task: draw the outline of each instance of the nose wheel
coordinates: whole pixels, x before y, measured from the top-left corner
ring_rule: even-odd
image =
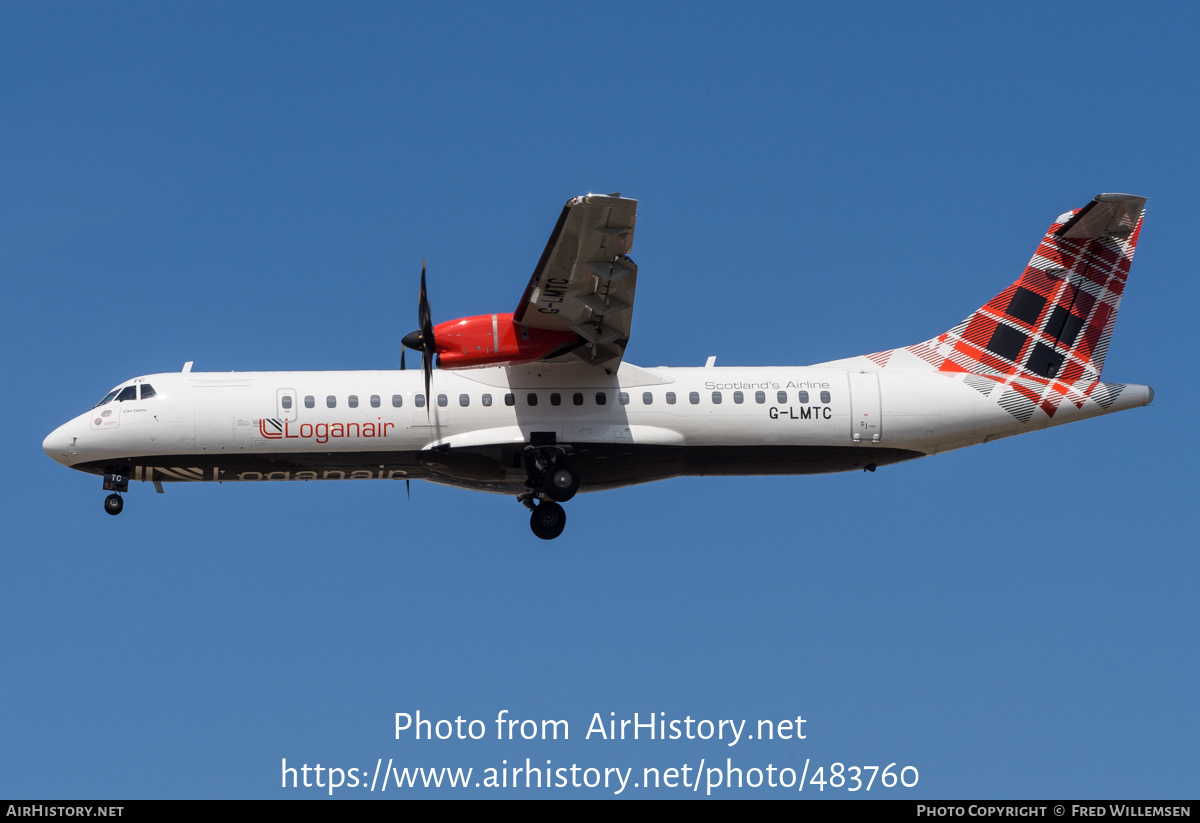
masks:
[[[118,493],[112,493],[105,498],[104,505],[105,511],[110,515],[117,515],[121,513],[123,509],[123,499]]]

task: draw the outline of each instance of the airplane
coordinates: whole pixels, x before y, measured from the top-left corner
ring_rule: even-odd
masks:
[[[121,382],[94,407],[54,430],[42,444],[49,457],[73,469],[102,476],[106,512],[119,515],[130,480],[151,483],[160,494],[164,483],[344,479],[416,479],[515,497],[530,510],[530,528],[539,539],[555,539],[566,527],[564,504],[575,495],[679,476],[716,475],[786,475],[865,470],[1149,404],[1155,395],[1149,386],[1102,382],[1100,377],[1145,212],[1145,197],[1107,193],[1055,219],[1020,277],[963,321],[933,338],[900,348],[801,367],[736,367],[642,368],[626,362],[638,268],[630,257],[638,202],[618,194],[577,196],[566,203],[514,312],[466,317],[433,325],[423,263],[416,330],[403,339],[404,346],[421,352],[422,370],[401,370],[219,373],[182,372],[150,374]]]

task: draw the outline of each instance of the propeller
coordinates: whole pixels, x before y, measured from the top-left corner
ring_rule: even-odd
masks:
[[[432,403],[430,392],[431,376],[436,348],[432,321],[426,286],[426,262],[423,258],[422,265],[418,312],[419,329],[408,334],[402,339],[401,362],[401,370],[405,370],[405,348],[411,348],[422,352],[422,366],[424,378],[427,417]],[[411,479],[405,476],[406,495],[411,501]]]
[[[431,402],[430,391],[431,375],[436,347],[426,286],[426,265],[423,259],[422,266],[418,313],[419,329],[408,334],[402,340],[403,346],[422,352],[422,366],[424,379],[427,416]]]

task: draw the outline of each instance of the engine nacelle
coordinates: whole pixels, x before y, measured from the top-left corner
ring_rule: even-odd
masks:
[[[512,313],[474,316],[441,323],[434,327],[434,338],[439,368],[458,369],[505,365],[513,365],[535,361],[560,348],[564,348],[579,342],[579,336],[573,331],[555,331],[515,325]]]

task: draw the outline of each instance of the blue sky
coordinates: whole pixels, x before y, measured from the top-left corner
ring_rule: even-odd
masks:
[[[1186,423],[1197,404],[1188,306],[1195,306],[1197,11],[1181,3],[1153,7],[948,4],[611,4],[598,7],[285,3],[8,3],[0,7],[0,269],[5,275],[4,376],[17,403],[8,410],[0,684],[0,795],[34,797],[322,797],[324,790],[281,790],[281,765],[487,767],[518,764],[659,769],[732,761],[738,768],[911,765],[920,771],[915,789],[872,789],[870,797],[1195,797],[1197,637],[1194,447]],[[419,261],[428,258],[434,320],[512,310],[565,199],[592,190],[639,198],[637,307],[627,359],[640,365],[804,364],[910,344],[945,330],[1016,279],[1052,218],[1106,190],[1147,195],[1150,207],[1104,376],[1155,387],[1153,406],[869,473],[825,477],[684,479],[575,498],[562,539],[538,542],[513,499],[432,486],[370,483],[133,487],[121,518],[104,515],[99,479],[65,470],[41,453],[42,437],[126,378],[196,364],[196,370],[393,368],[415,319]],[[806,719],[804,741],[585,741],[594,713],[621,718]],[[488,721],[487,740],[395,740],[395,712]],[[496,741],[498,711],[520,719],[567,719],[570,741]],[[528,791],[538,797],[612,796],[602,787]],[[719,789],[713,796],[794,796],[794,789]],[[470,789],[406,793],[514,797],[527,791]],[[640,789],[623,796],[680,796],[686,789]],[[381,797],[347,787],[334,796]]]

